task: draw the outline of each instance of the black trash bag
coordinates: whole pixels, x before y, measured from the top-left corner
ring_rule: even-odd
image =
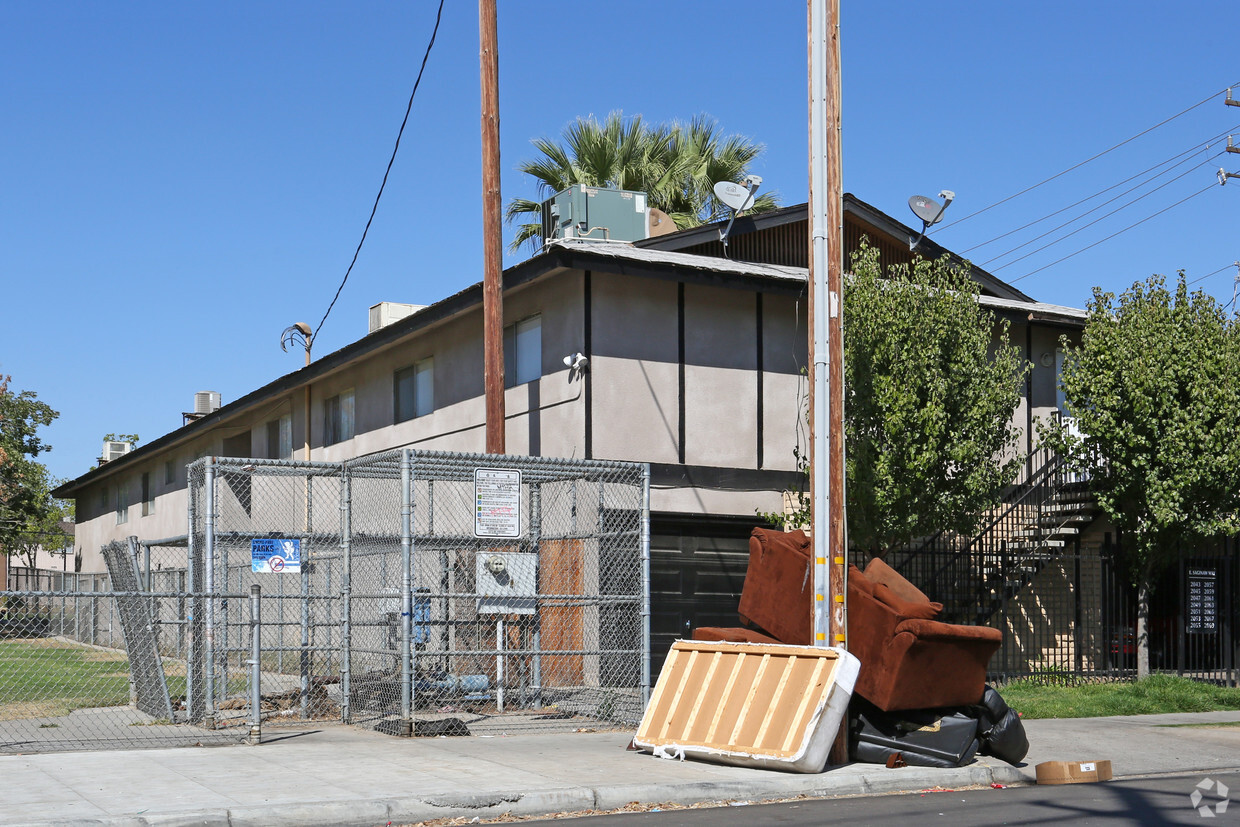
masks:
[[[1022,761],[1028,751],[1029,744],[1022,722],[1018,714],[1008,706],[994,688],[987,684],[980,703],[975,707],[979,721],[980,752],[984,755],[990,755],[1014,765]]]
[[[858,762],[885,764],[892,767],[905,765],[942,768],[963,766],[971,762],[979,747],[978,735],[978,721],[968,713],[953,709],[927,710],[909,710],[887,713],[855,696],[850,708],[850,756]]]

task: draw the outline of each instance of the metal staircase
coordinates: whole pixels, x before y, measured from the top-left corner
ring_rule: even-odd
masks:
[[[915,549],[889,556],[888,562],[933,599],[945,605],[939,619],[953,623],[985,624],[1007,601],[1022,591],[1063,550],[1074,545],[1083,530],[1095,519],[1096,505],[1085,480],[1068,470],[1062,459],[1045,447],[1035,452],[1026,475],[1011,487],[978,532],[970,537],[943,532],[928,539]]]

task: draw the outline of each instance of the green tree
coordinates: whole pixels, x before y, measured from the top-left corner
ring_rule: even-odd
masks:
[[[35,524],[46,518],[53,505],[47,493],[47,469],[34,458],[52,448],[39,436],[39,428],[48,426],[59,414],[30,391],[15,392],[11,388],[11,376],[0,376],[0,550],[7,554],[13,553]]]
[[[1240,328],[1213,299],[1200,292],[1189,293],[1183,272],[1173,295],[1160,275],[1135,284],[1118,298],[1095,288],[1081,344],[1077,348],[1064,341],[1066,356],[1060,384],[1081,435],[1054,429],[1048,435],[1076,470],[1086,473],[1099,505],[1117,527],[1138,591],[1137,639],[1139,678],[1149,674],[1148,631],[1150,589],[1154,577],[1185,548],[1201,539],[1240,532]]]
[[[723,219],[731,212],[714,197],[713,185],[721,181],[740,181],[765,147],[741,135],[722,135],[716,121],[702,114],[687,122],[647,126],[638,115],[626,119],[621,112],[612,112],[601,123],[593,117],[578,118],[564,129],[560,143],[544,137],[531,141],[541,156],[522,163],[518,169],[534,177],[544,199],[575,184],[642,191],[648,194],[650,205],[667,213],[680,230]],[[507,204],[506,219],[509,223],[532,219],[520,224],[510,247],[515,253],[525,242],[536,243],[541,236],[541,202],[515,197]],[[756,197],[750,212],[764,212],[777,207],[776,197],[768,192]]]
[[[850,545],[880,556],[913,538],[944,529],[970,535],[1018,472],[1022,458],[1016,450],[1019,435],[1011,419],[1028,365],[1010,343],[1007,321],[1000,322],[976,301],[980,290],[966,270],[946,259],[895,266],[882,273],[877,250],[866,243],[854,258],[843,301],[847,522]]]
[[[73,506],[71,502],[53,497],[50,493],[59,483],[50,477],[45,467],[39,463],[31,463],[31,471],[25,485],[32,495],[31,500],[39,505],[27,516],[26,522],[12,535],[12,546],[7,550],[28,567],[35,568],[39,549],[56,554],[65,554],[73,545],[74,536],[62,530],[61,521],[73,521]]]

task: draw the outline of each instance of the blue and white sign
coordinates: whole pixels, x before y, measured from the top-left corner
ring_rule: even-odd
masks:
[[[266,538],[251,540],[252,571],[256,573],[299,573],[301,569],[300,548],[300,539],[282,539]]]

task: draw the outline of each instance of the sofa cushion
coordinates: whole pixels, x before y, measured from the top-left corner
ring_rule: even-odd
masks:
[[[935,619],[942,610],[942,604],[935,602],[913,602],[904,600],[897,596],[890,587],[883,583],[879,583],[873,587],[873,596],[894,611],[903,618],[912,618],[930,620]]]
[[[867,564],[864,574],[871,583],[885,585],[900,599],[907,602],[930,602],[927,596],[890,566],[878,558],[874,558]]]

